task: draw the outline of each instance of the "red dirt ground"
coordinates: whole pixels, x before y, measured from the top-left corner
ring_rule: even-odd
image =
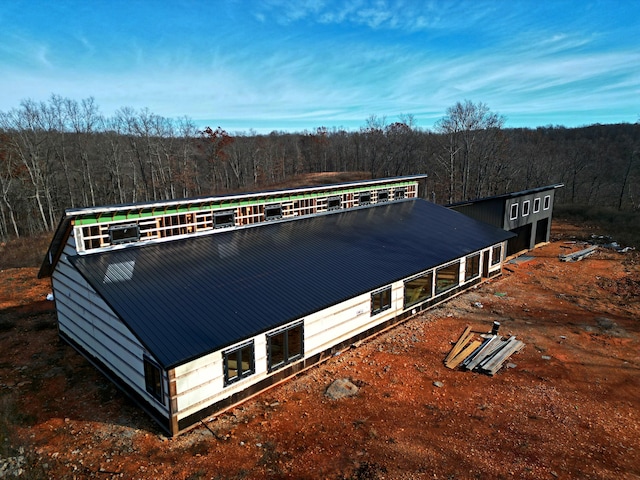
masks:
[[[581,249],[584,245],[565,243],[581,228],[556,222],[552,233],[555,241],[530,253],[535,258],[507,265],[503,275],[433,310],[417,316],[240,405],[180,437],[169,439],[140,411],[72,349],[57,338],[54,305],[44,299],[50,288],[49,281],[36,279],[37,268],[0,271],[0,478],[71,478],[182,479],[502,479],[640,479],[640,255],[602,250],[578,263],[559,262],[558,255]],[[493,321],[501,322],[500,334],[514,334],[527,345],[495,377],[445,368],[442,361],[466,325],[489,331]],[[332,400],[323,395],[330,382],[347,377],[360,388],[355,397]]]

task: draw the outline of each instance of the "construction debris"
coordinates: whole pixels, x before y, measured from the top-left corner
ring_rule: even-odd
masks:
[[[505,338],[497,334],[499,323],[495,321],[491,333],[473,331],[468,325],[443,362],[447,368],[454,369],[460,366],[464,369],[494,375],[513,354],[521,350],[525,344],[514,336]]]
[[[595,244],[587,248],[570,254],[563,255],[563,254],[559,255],[560,260],[566,262],[572,262],[579,261],[595,253],[598,248]]]

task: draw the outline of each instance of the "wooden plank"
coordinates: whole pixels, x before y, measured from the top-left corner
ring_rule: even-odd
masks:
[[[468,335],[471,331],[471,328],[468,324],[465,329],[454,346],[449,353],[445,359],[445,363],[446,362],[453,358],[462,348],[465,342],[464,341]]]
[[[496,373],[501,367],[504,362],[514,353],[519,350],[523,348],[524,343],[518,340],[514,336],[509,338],[504,348],[500,350],[500,352],[493,356],[489,362],[482,366],[483,370],[492,375]]]
[[[560,260],[566,262],[570,262],[579,261],[594,253],[598,248],[595,244],[587,248],[573,253],[559,256]]]
[[[486,341],[479,351],[471,358],[469,362],[465,362],[464,367],[469,370],[473,370],[479,363],[494,351],[497,346],[496,344],[500,342],[501,337],[494,335]]]
[[[477,348],[483,343],[479,340],[474,340],[458,354],[448,362],[444,365],[448,368],[453,369],[457,367],[463,360]]]

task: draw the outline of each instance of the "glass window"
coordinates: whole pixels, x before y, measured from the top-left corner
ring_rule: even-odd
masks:
[[[529,213],[530,207],[530,201],[528,200],[523,202],[522,214],[523,218],[524,216],[528,216],[530,212]]]
[[[466,257],[465,266],[465,282],[480,275],[480,253]]]
[[[146,357],[143,358],[145,382],[146,391],[149,393],[158,401],[162,402],[163,398],[162,379],[160,367]]]
[[[254,359],[254,344],[252,340],[251,342],[234,348],[223,353],[224,365],[224,373],[225,385],[233,383],[254,373],[255,372]]]
[[[495,265],[501,262],[502,258],[502,245],[497,245],[493,247],[492,252],[492,258],[491,265]]]
[[[544,204],[543,208],[544,210],[548,210],[550,207],[550,195],[548,195],[544,197]]]
[[[404,304],[405,308],[415,304],[419,303],[432,297],[433,272],[432,271],[415,278],[408,280],[404,283]]]
[[[534,200],[534,204],[533,211],[534,213],[538,213],[540,209],[540,198],[535,198]]]
[[[436,270],[435,291],[436,295],[442,293],[455,287],[459,284],[459,278],[460,262],[456,262],[456,263],[440,268]]]
[[[299,359],[303,357],[303,324],[299,323],[295,325],[268,335],[267,336],[268,362],[269,370],[272,371]]]
[[[371,316],[375,315],[387,309],[391,308],[391,285],[382,290],[375,292],[371,294]]]
[[[518,216],[518,204],[516,203],[514,204],[512,204],[510,208],[510,220],[515,220]]]
[[[214,228],[220,228],[234,226],[235,224],[235,216],[234,211],[224,211],[222,212],[216,212],[214,215]]]
[[[327,210],[333,210],[340,209],[341,207],[341,198],[340,196],[336,196],[334,197],[329,197],[327,200]]]
[[[397,188],[395,191],[394,199],[404,199],[406,195],[406,190],[403,186],[403,188]]]
[[[111,226],[109,229],[110,243],[114,245],[126,243],[135,242],[139,240],[140,236],[139,226],[136,224],[130,224],[126,225],[121,225]]]
[[[269,205],[265,206],[265,212],[264,210],[265,220],[274,220],[281,219],[283,215],[282,214],[282,207],[279,203],[275,205]]]
[[[369,192],[363,192],[359,194],[359,205],[367,205],[371,203],[371,193]]]
[[[389,197],[389,192],[385,190],[381,191],[380,190],[377,194],[377,202],[384,202],[388,201]]]

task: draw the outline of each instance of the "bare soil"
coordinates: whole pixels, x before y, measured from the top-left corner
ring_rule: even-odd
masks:
[[[36,279],[37,268],[9,269],[0,272],[0,478],[253,479],[505,479],[640,479],[640,256],[634,252],[623,254],[604,249],[577,263],[560,262],[557,255],[583,249],[584,245],[565,242],[581,234],[581,227],[555,222],[552,242],[507,266],[503,275],[334,357],[177,438],[168,438],[136,407],[70,347],[57,338],[54,304],[44,299],[50,288],[49,281]],[[500,321],[502,335],[516,334],[527,346],[494,376],[444,368],[443,360],[466,325],[489,331],[494,321]],[[344,377],[360,388],[355,396],[332,401],[324,394],[329,384]]]

